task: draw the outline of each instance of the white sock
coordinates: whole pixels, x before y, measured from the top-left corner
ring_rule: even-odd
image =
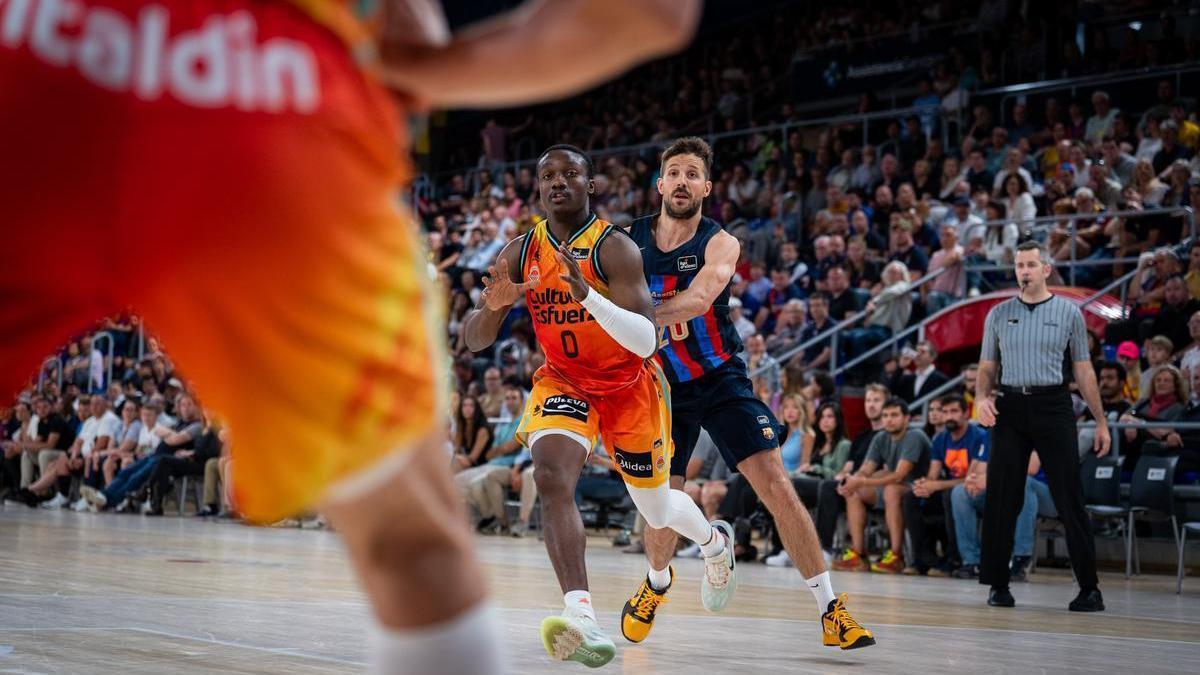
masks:
[[[569,610],[587,615],[594,620],[596,618],[590,592],[583,590],[568,591],[564,596],[564,601],[565,607]]]
[[[483,603],[439,624],[415,629],[395,630],[377,626],[373,632],[371,672],[382,675],[417,675],[433,673],[483,675],[498,675],[505,670],[498,630],[497,610],[488,603]]]
[[[653,589],[660,592],[668,588],[671,582],[670,568],[669,565],[661,570],[656,570],[651,566],[648,574],[649,583]]]
[[[836,597],[832,589],[829,572],[827,571],[805,581],[812,592],[818,604],[820,613],[825,613],[829,608],[829,604],[834,601]]]
[[[715,528],[711,528],[711,537],[707,543],[700,543],[701,552],[704,558],[711,558],[721,554],[725,549],[725,537]]]

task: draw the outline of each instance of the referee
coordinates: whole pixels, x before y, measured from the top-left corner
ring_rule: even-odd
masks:
[[[980,582],[991,586],[988,605],[1011,608],[1015,603],[1008,586],[1016,520],[1023,505],[1028,462],[1032,451],[1037,449],[1053,500],[1064,526],[1070,560],[1080,592],[1068,607],[1072,611],[1104,611],[1096,570],[1094,542],[1082,494],[1075,418],[1063,361],[1068,348],[1075,382],[1097,422],[1094,450],[1099,457],[1109,452],[1110,436],[1089,354],[1085,322],[1078,306],[1049,292],[1046,282],[1052,270],[1046,251],[1038,242],[1028,241],[1017,246],[1015,268],[1020,294],[992,308],[985,321],[977,387],[978,422],[991,429],[990,459],[987,465]]]

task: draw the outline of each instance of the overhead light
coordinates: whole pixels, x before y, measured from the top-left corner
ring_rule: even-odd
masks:
[[[1133,21],[1128,24],[1128,27],[1136,31],[1140,31],[1142,27],[1142,23],[1139,21]]]

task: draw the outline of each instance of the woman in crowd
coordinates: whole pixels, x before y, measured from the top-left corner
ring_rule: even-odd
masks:
[[[492,432],[482,408],[473,396],[462,396],[455,414],[455,450],[453,467],[456,471],[476,466],[481,463],[485,452],[491,444]]]

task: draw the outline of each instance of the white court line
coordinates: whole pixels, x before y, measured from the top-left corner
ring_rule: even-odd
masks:
[[[0,628],[0,633],[12,632],[27,633],[36,633],[62,631],[73,632],[132,631],[173,638],[257,651],[276,655],[293,656],[307,659],[361,667],[366,667],[369,663],[313,654],[297,651],[293,648],[271,648],[210,638],[187,635],[152,629],[130,626],[99,626],[97,627],[58,627],[36,628]]]

